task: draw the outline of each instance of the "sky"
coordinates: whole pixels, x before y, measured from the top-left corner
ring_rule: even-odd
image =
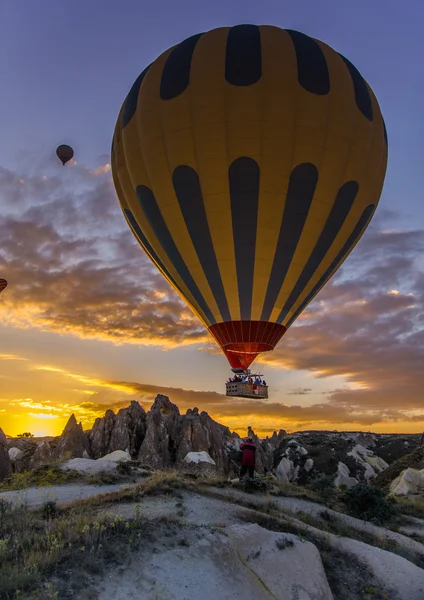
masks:
[[[424,430],[424,206],[421,177],[424,152],[424,121],[422,117],[424,39],[422,32],[424,6],[420,0],[360,0],[350,3],[333,0],[273,1],[224,0],[145,3],[129,0],[75,0],[69,4],[50,0],[3,0],[0,12],[0,276],[9,280],[9,286],[0,296],[0,427],[10,436],[29,430],[36,435],[59,435],[72,412],[87,428],[109,408],[117,410],[137,399],[147,411],[158,393],[166,394],[183,412],[194,405],[241,434],[250,425],[262,436],[277,430],[322,429],[419,432]],[[350,59],[371,85],[379,101],[388,131],[389,163],[380,205],[370,226],[344,265],[277,345],[259,364],[269,384],[270,397],[266,402],[226,398],[223,394],[229,370],[226,360],[193,315],[143,255],[122,216],[111,179],[110,146],[118,110],[137,75],[166,48],[198,32],[239,23],[270,24],[298,30],[322,40]],[[63,169],[53,153],[60,142],[73,145],[76,160]]]

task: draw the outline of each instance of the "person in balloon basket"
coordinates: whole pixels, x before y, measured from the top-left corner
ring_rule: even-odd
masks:
[[[241,444],[240,449],[242,452],[241,466],[240,475],[240,479],[243,479],[247,472],[249,478],[254,478],[256,445],[253,441],[253,437],[249,437]]]

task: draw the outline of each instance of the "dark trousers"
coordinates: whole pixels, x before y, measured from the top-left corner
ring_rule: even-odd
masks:
[[[240,478],[243,478],[245,475],[248,470],[249,479],[254,477],[254,466],[248,466],[242,465],[241,467],[240,474]]]

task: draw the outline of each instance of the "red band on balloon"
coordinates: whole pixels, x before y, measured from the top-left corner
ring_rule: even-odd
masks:
[[[214,324],[208,329],[210,333],[215,339],[224,352],[232,368],[238,368],[247,369],[260,352],[272,351],[287,329],[282,325],[263,321],[231,321]]]

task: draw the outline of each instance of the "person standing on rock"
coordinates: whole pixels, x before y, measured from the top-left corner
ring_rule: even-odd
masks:
[[[241,466],[240,475],[240,480],[248,473],[249,478],[254,478],[256,445],[253,441],[253,437],[248,437],[246,441],[241,444],[240,449],[242,452]]]

